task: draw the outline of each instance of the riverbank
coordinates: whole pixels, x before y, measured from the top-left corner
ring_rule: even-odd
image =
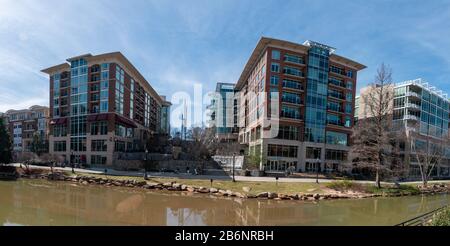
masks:
[[[373,185],[357,183],[350,181],[338,181],[327,183],[309,183],[301,182],[297,183],[265,182],[246,182],[242,181],[236,182],[225,180],[204,180],[171,178],[151,177],[145,181],[143,177],[114,176],[99,174],[94,174],[63,172],[58,171],[52,172],[48,170],[34,168],[30,170],[25,170],[17,167],[18,172],[22,178],[39,179],[44,179],[77,183],[83,185],[100,185],[108,187],[115,187],[113,186],[157,190],[161,190],[207,194],[211,194],[217,196],[255,199],[294,200],[313,200],[336,199],[347,199],[364,198],[386,196],[404,196],[424,194],[449,193],[450,189],[449,185],[445,183],[439,184],[434,184],[424,189],[414,185],[403,185],[397,186],[385,184],[380,190]]]

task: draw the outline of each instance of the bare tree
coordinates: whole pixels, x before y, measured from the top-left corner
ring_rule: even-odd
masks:
[[[381,172],[390,170],[390,162],[393,150],[392,145],[393,140],[392,127],[393,96],[394,96],[392,77],[392,69],[383,63],[378,67],[374,82],[370,84],[368,89],[361,97],[363,107],[360,106],[360,110],[362,110],[364,115],[363,119],[359,120],[353,131],[353,143],[351,152],[354,159],[353,164],[359,167],[367,168],[374,172],[375,176],[375,182],[377,187],[381,188],[381,180],[380,176]]]
[[[447,138],[444,138],[440,140],[432,141],[427,136],[425,141],[421,140],[423,144],[418,144],[419,138],[412,136],[411,139],[411,150],[415,155],[415,160],[418,164],[421,176],[422,183],[424,187],[427,187],[428,181],[432,174],[433,170],[437,169],[437,165],[444,159],[445,155],[445,147],[448,146],[449,142]]]

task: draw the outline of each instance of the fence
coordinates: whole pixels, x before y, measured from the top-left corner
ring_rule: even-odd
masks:
[[[450,206],[448,205],[442,207],[429,212],[416,217],[398,224],[395,226],[422,226],[432,218],[434,214]]]

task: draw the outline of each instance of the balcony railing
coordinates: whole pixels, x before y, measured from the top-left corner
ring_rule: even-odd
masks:
[[[419,117],[414,115],[408,115],[410,114],[404,116],[405,121],[406,120],[413,120],[418,121],[419,119]]]
[[[410,91],[406,93],[406,96],[413,96],[419,98],[421,98],[421,95],[415,92]]]
[[[412,108],[420,110],[421,108],[421,106],[413,103],[406,103],[405,106],[409,108]]]

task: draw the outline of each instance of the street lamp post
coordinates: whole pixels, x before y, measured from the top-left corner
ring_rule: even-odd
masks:
[[[144,161],[144,180],[148,180],[147,171],[147,159],[148,151],[146,148],[145,152]]]
[[[72,150],[71,155],[69,158],[69,160],[71,164],[72,169],[72,173],[75,174],[74,167],[74,163],[72,161],[72,156],[74,156],[74,152]]]
[[[319,183],[318,179],[319,173],[320,161],[319,157],[317,160],[316,173],[316,183],[318,184]]]
[[[233,157],[232,170],[232,178],[233,182],[237,182],[235,180],[235,155],[237,154],[233,153]]]

